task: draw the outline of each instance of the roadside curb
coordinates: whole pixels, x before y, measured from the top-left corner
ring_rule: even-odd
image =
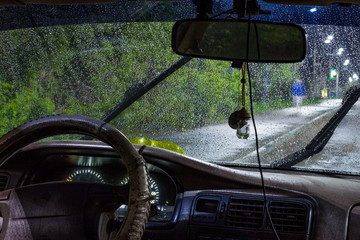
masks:
[[[313,137],[314,130],[312,128],[311,132],[308,131],[310,127],[314,128],[314,126],[319,129],[316,133],[322,128],[324,124],[320,124],[324,121],[328,121],[333,114],[339,109],[335,108],[318,116],[312,120],[307,124],[296,128],[281,136],[275,139],[259,148],[260,157],[263,164],[269,164],[274,156],[278,159],[285,157],[289,154],[296,151],[300,149],[299,145],[301,146],[308,143]],[[257,154],[256,150],[239,159],[232,161],[235,163],[252,163],[257,162]],[[288,150],[284,152],[284,148]],[[300,138],[303,141],[299,141]],[[283,146],[280,148],[277,146]]]

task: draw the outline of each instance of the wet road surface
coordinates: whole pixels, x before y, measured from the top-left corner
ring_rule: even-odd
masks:
[[[250,132],[250,136],[247,140],[237,138],[236,134],[236,130],[230,128],[226,122],[219,124],[206,126],[178,133],[164,135],[154,140],[165,140],[173,142],[177,144],[184,149],[186,155],[207,161],[216,162],[236,162],[241,163],[242,158],[252,154],[255,149],[255,142],[254,129],[251,123]],[[303,106],[299,112],[295,107],[263,113],[256,114],[255,119],[259,138],[260,148],[275,141],[280,137],[301,126],[310,122],[315,118],[327,113],[339,107],[342,101],[338,99],[332,100],[323,100],[320,104],[309,106]],[[316,134],[315,130],[310,129],[309,132]]]

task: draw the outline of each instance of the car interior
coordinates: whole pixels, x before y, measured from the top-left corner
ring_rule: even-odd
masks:
[[[230,164],[208,161],[145,143],[130,141],[120,128],[113,127],[108,117],[100,119],[83,115],[61,114],[32,119],[3,135],[0,140],[0,239],[20,240],[25,239],[43,240],[72,239],[156,239],[161,240],[192,239],[196,240],[315,239],[360,239],[360,173],[320,170],[308,170],[294,166],[323,149],[341,122],[356,103],[360,95],[360,88],[353,86],[343,97],[343,103],[321,130],[305,147],[264,167],[260,164]],[[188,13],[173,26],[171,46],[174,52],[183,56],[176,64],[183,65],[192,58],[201,58],[232,62],[233,66],[246,71],[246,63],[290,63],[301,62],[307,53],[307,32],[296,23],[277,23],[255,19],[251,21],[251,16],[272,15],[260,7],[259,2],[269,5],[285,4],[289,9],[299,7],[320,6],[324,9],[333,8],[344,10],[351,8],[355,13],[360,14],[359,0],[280,0],[238,0],[233,2],[232,14],[236,19],[210,19],[212,5],[219,1],[207,0],[183,1],[198,8],[196,12]],[[74,5],[114,4],[107,0],[50,1],[46,0],[0,0],[3,29],[26,28],[8,21],[13,15],[9,14],[4,17],[9,9],[22,11],[39,6]],[[79,140],[67,139],[43,140],[50,137],[68,134],[86,135]],[[129,105],[149,90],[145,87],[128,96]],[[359,26],[360,20],[354,19],[352,26]],[[281,34],[288,34],[285,40]]]

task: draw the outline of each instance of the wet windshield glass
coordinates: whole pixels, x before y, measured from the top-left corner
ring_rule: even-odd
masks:
[[[152,22],[140,22],[100,23],[39,27],[0,31],[0,135],[29,120],[52,114],[77,114],[101,118],[118,104],[127,99],[181,58],[171,51],[171,30],[174,22]],[[265,166],[305,147],[315,136],[341,106],[342,97],[349,88],[359,82],[358,53],[360,34],[358,27],[350,26],[330,26],[302,24],[307,34],[308,45],[307,56],[304,61],[292,64],[249,64],[255,116],[259,137],[261,159]],[[161,141],[170,141],[180,146],[188,156],[220,164],[257,165],[254,130],[251,123],[249,139],[238,139],[236,130],[229,127],[228,118],[233,112],[241,109],[241,69],[231,67],[231,62],[210,60],[192,59],[116,117],[111,123],[131,139],[141,137]],[[356,167],[359,142],[356,121],[359,115],[359,107],[357,103],[335,132],[329,143],[323,151],[297,164],[297,169],[316,169],[360,172]],[[247,93],[244,106],[250,111],[250,99]],[[248,82],[245,91],[249,92]]]

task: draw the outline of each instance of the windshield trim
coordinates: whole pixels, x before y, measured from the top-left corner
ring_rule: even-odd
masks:
[[[271,169],[270,164],[262,164],[262,169],[266,170],[267,171],[271,170],[276,171],[288,171],[301,174],[302,173],[308,173],[325,174],[330,175],[353,176],[359,176],[360,178],[360,171],[350,171],[333,169],[329,169],[311,168],[299,166],[293,166],[290,168],[272,168]],[[243,168],[257,170],[259,169],[257,164],[255,163],[252,164],[246,163],[241,164],[237,163],[231,163],[221,162],[211,161],[213,162],[208,162],[211,163],[216,164],[224,167],[235,168]]]

